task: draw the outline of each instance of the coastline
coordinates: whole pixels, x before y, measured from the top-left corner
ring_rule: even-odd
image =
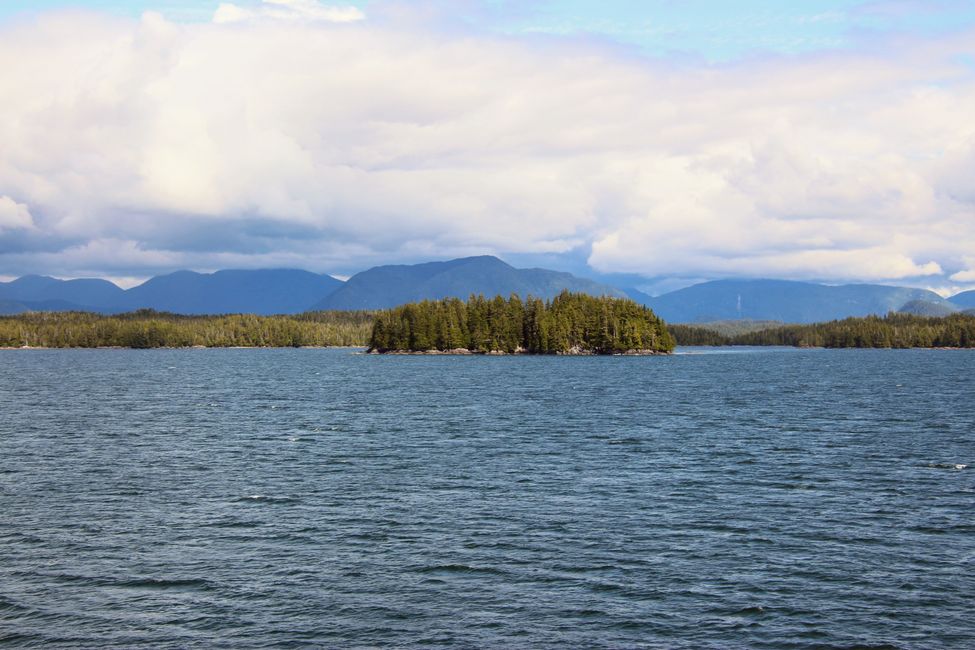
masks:
[[[579,350],[571,350],[566,352],[546,353],[537,353],[520,350],[512,352],[497,350],[483,352],[470,350],[466,348],[458,348],[444,351],[434,349],[421,351],[407,350],[389,350],[385,351],[369,350],[365,353],[373,355],[412,356],[664,356],[674,354],[670,352],[651,350],[628,350],[623,352],[607,353]]]
[[[402,350],[379,351],[371,350],[365,345],[305,346],[196,346],[163,346],[147,348],[137,348],[122,346],[97,346],[89,347],[71,346],[61,347],[39,346],[0,346],[0,351],[61,350],[181,350],[198,349],[205,350],[232,349],[255,350],[284,349],[334,349],[363,350],[362,354],[401,356],[664,356],[673,355],[674,352],[647,350],[631,350],[613,353],[602,353],[587,351],[575,351],[552,353],[535,353],[524,351],[507,352],[501,351],[478,352],[463,348],[454,349],[445,351],[435,350],[418,351]],[[684,345],[679,348],[748,347],[790,347],[803,350],[873,349],[881,350],[975,351],[975,347],[942,347],[882,348],[829,348],[817,346],[697,346]]]
[[[195,345],[193,346],[163,346],[143,348],[138,348],[122,346],[93,346],[89,347],[75,346],[58,347],[44,346],[20,346],[16,347],[6,346],[0,346],[0,351],[37,350],[182,350],[199,349],[210,350],[223,349],[227,350],[232,349],[312,349],[367,349],[366,345],[356,346],[339,345],[331,346],[209,346]]]

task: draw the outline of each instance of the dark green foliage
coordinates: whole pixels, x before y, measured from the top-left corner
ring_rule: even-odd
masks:
[[[367,342],[372,326],[373,314],[366,312],[311,312],[294,316],[225,315],[221,316],[184,316],[146,310],[112,316],[104,316],[82,312],[40,312],[0,317],[0,347],[118,347],[143,348],[205,346],[210,347],[281,347],[363,345]]]
[[[731,340],[732,345],[784,345],[788,346],[842,348],[850,347],[867,348],[907,348],[954,347],[966,348],[975,347],[975,315],[956,314],[945,317],[927,317],[904,314],[892,313],[884,317],[851,318],[812,325],[791,325],[738,336]]]
[[[673,324],[669,324],[668,328],[679,346],[717,346],[730,345],[732,341],[731,338],[713,330],[703,327],[693,325]]]
[[[941,317],[962,311],[961,308],[947,301],[936,302],[925,300],[913,300],[899,307],[896,311],[900,313],[922,316]]]
[[[456,298],[408,304],[377,314],[369,348],[378,351],[417,351],[466,349],[473,352],[582,353],[607,354],[641,351],[670,352],[676,344],[662,321],[649,309],[626,299],[575,294],[566,291],[547,302],[531,296],[524,301],[514,293],[507,300],[500,296],[488,300],[481,295],[473,296],[465,303]]]
[[[743,319],[739,320],[733,320],[702,322],[689,323],[688,325],[713,331],[723,336],[730,338],[745,334],[776,328],[787,324],[781,321],[767,320],[756,320]]]

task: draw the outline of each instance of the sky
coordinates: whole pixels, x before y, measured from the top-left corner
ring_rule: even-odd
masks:
[[[707,279],[749,277],[924,286],[946,294],[975,287],[975,13],[975,0],[801,0],[792,2],[676,0],[465,0],[322,2],[315,0],[238,0],[231,2],[172,0],[0,1],[0,279],[35,273],[64,277],[107,277],[123,284],[177,269],[294,267],[345,276],[376,264],[416,262],[492,253],[520,266],[539,265],[632,284],[654,293]]]

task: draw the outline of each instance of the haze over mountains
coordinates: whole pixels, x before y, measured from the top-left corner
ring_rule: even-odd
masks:
[[[720,280],[695,285],[653,298],[630,288],[614,287],[567,273],[542,269],[517,269],[495,257],[481,256],[425,264],[378,266],[362,272],[343,282],[333,277],[300,270],[226,270],[209,274],[184,271],[158,276],[126,291],[103,279],[60,280],[41,276],[28,276],[0,285],[0,313],[79,310],[113,313],[146,308],[185,314],[230,313],[280,314],[317,310],[382,309],[417,300],[467,296],[475,294],[507,296],[512,293],[550,298],[564,289],[594,295],[627,296],[652,307],[666,321],[689,323],[744,319],[804,323],[899,311],[928,315],[943,315],[975,307],[975,291],[964,292],[947,300],[928,290],[865,284],[830,286],[811,283],[774,280]]]
[[[801,282],[774,280],[722,280],[698,284],[650,299],[646,302],[666,321],[686,323],[744,319],[753,320],[771,320],[792,323],[809,323],[898,311],[909,303],[921,302],[939,306],[951,311],[959,309],[932,291],[921,289],[862,284],[831,286]]]

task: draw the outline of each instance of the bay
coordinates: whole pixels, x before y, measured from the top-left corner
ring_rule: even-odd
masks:
[[[0,351],[0,644],[15,647],[690,647],[972,647],[975,643],[975,470],[975,354],[964,350],[684,349],[671,357],[384,357],[339,350],[46,350]]]

